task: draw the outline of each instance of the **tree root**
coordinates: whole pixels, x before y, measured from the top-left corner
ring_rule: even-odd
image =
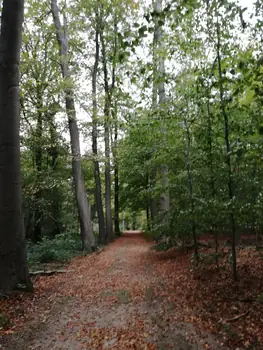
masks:
[[[31,276],[44,275],[51,275],[59,273],[66,273],[74,271],[72,270],[45,270],[47,271],[43,270],[39,270],[41,271],[31,271],[30,274]]]
[[[241,318],[247,316],[249,314],[250,310],[249,310],[245,312],[232,318],[224,320],[226,321],[224,322],[231,322],[236,321]]]

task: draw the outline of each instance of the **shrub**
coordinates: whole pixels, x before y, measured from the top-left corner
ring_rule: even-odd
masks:
[[[34,265],[53,262],[66,262],[71,260],[75,256],[82,255],[81,246],[81,242],[79,236],[75,234],[69,234],[67,233],[58,235],[53,239],[44,238],[42,241],[36,244],[29,243],[28,252],[28,257],[29,265]]]

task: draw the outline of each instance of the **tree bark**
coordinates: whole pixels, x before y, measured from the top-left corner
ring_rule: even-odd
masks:
[[[114,141],[112,149],[113,156],[114,170],[114,231],[116,235],[120,235],[119,207],[119,176],[118,153],[118,116],[117,99],[114,100],[114,105],[112,109],[112,115],[114,123]],[[112,76],[111,97],[111,101],[115,89],[116,73],[117,54],[118,44],[117,39],[118,31],[117,24],[117,20],[115,17],[114,26],[114,48],[113,59]]]
[[[151,224],[150,227],[153,228],[153,225],[157,216],[158,212],[157,204],[158,204],[156,199],[154,195],[152,195],[150,199],[150,220]],[[150,186],[151,190],[153,190],[156,184],[156,168],[153,168],[149,177]]]
[[[233,192],[233,181],[232,174],[231,157],[230,153],[231,149],[230,147],[229,132],[229,123],[228,116],[226,112],[226,109],[224,97],[224,91],[222,71],[221,60],[221,45],[220,28],[217,20],[217,56],[218,68],[219,80],[220,100],[220,104],[221,110],[224,120],[225,137],[226,155],[226,163],[228,174],[228,191],[229,199],[231,203],[230,206],[232,206],[232,202],[234,197]],[[234,212],[232,207],[229,208],[231,226],[232,228],[232,270],[233,278],[236,282],[237,278],[237,274],[236,251],[236,228],[235,217]]]
[[[41,110],[43,108],[42,89],[38,87],[37,90],[37,120],[35,138],[36,136],[35,143],[35,156],[36,178],[35,204],[33,236],[33,241],[36,242],[41,239],[42,227],[42,214],[40,206],[42,194],[41,187],[42,160],[43,156],[42,147],[43,121],[43,116]]]
[[[210,172],[210,182],[211,194],[214,201],[216,197],[215,177],[214,170],[213,147],[212,136],[212,118],[209,99],[211,94],[207,93],[207,133],[208,153],[208,157]],[[215,240],[215,259],[217,267],[219,267],[218,250],[218,239],[217,224],[214,223],[212,227],[212,234],[214,234]]]
[[[185,120],[186,134],[186,138],[187,142],[186,149],[186,165],[188,182],[189,194],[190,203],[191,219],[192,233],[194,245],[194,253],[195,259],[197,262],[199,258],[198,249],[198,244],[196,232],[196,223],[194,215],[195,215],[195,206],[193,194],[193,181],[191,167],[190,153],[191,141],[190,131],[189,126]]]
[[[24,10],[24,0],[4,0],[3,5],[1,21],[0,48],[0,262],[0,291],[8,291],[14,289],[18,283],[25,285],[28,289],[32,290],[32,285],[29,276],[26,255],[26,247],[23,216],[22,211],[21,167],[20,162],[20,136],[19,138],[20,118],[19,84],[20,76],[20,54],[22,35],[22,26]]]
[[[120,226],[119,213],[120,209],[119,204],[119,169],[117,153],[118,133],[118,127],[117,112],[115,112],[114,138],[114,150],[113,154],[114,160],[114,222],[115,234],[120,235]]]
[[[105,223],[103,207],[101,187],[100,170],[98,158],[98,139],[97,141],[98,135],[98,121],[97,94],[97,76],[99,60],[99,34],[98,29],[96,29],[95,38],[95,47],[96,45],[95,54],[95,60],[92,75],[92,87],[93,103],[92,126],[92,144],[93,156],[94,168],[95,190],[95,197],[96,207],[98,215],[99,233],[99,241],[102,245],[106,243],[106,238]]]
[[[54,107],[48,111],[47,116],[49,127],[50,140],[51,146],[49,151],[51,158],[51,166],[53,174],[56,174],[56,172],[59,162],[59,148],[57,140],[58,136],[56,130],[55,121],[54,119],[57,112],[57,107],[58,107],[56,103],[54,103],[54,104],[50,106]],[[59,196],[54,195],[54,197],[52,201],[52,217],[54,218],[54,222],[52,232],[52,237],[55,237],[56,235],[61,233],[61,202]],[[56,189],[55,193],[60,192],[58,191],[60,190]]]
[[[110,241],[114,238],[113,231],[112,219],[111,200],[111,175],[110,152],[110,107],[111,101],[109,85],[108,80],[108,73],[106,57],[106,53],[105,42],[103,32],[103,28],[100,33],[101,46],[104,77],[105,100],[104,113],[104,131],[105,153],[105,196],[106,218],[106,231],[108,240]]]
[[[149,205],[147,205],[146,212],[147,227],[147,230],[150,231],[151,229],[151,225],[150,214],[150,210]]]
[[[155,23],[155,27],[153,39],[153,48],[152,52],[153,70],[153,75],[152,96],[152,108],[153,112],[156,112],[157,106],[158,93],[157,76],[157,60],[156,58],[157,54],[156,54],[158,42],[157,39],[158,39],[157,34],[157,26]],[[153,228],[153,225],[158,213],[158,208],[157,201],[154,195],[152,194],[150,198],[150,216],[151,220],[150,227]],[[150,173],[149,180],[151,190],[155,188],[156,182],[157,170],[156,172],[156,167],[154,164],[154,166]],[[155,151],[156,146],[153,141],[153,143],[151,153],[153,155]]]
[[[160,199],[160,209],[166,223],[168,223],[168,218],[170,207],[170,201],[169,188],[168,167],[166,164],[162,164],[160,169],[161,173],[161,182],[163,190]],[[165,93],[165,85],[164,81],[165,71],[165,66],[164,59],[161,52],[158,56],[158,70],[157,74],[158,80],[158,85],[159,107],[160,111],[164,110],[166,100]],[[162,52],[163,46],[163,32],[162,25],[158,24],[158,19],[156,23],[155,36],[156,44],[158,49]],[[157,13],[162,13],[162,0],[157,0],[155,4],[155,9]],[[161,131],[164,137],[165,141],[167,136],[167,131],[164,120],[163,122],[162,120]]]
[[[80,226],[82,245],[83,249],[95,249],[95,239],[93,233],[90,205],[86,193],[82,168],[80,148],[79,133],[76,116],[73,87],[65,87],[64,90],[65,96],[66,110],[68,117],[71,144],[72,162],[72,166],[74,187],[79,216]],[[62,27],[59,16],[59,11],[57,3],[57,0],[51,0],[51,8],[56,32],[57,40],[59,47],[60,62],[62,75],[64,79],[69,81],[71,77],[68,60],[68,40],[66,32]]]

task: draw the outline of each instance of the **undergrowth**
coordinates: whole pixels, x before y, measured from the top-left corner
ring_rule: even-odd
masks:
[[[162,242],[155,244],[152,248],[153,250],[158,251],[167,251],[171,248],[173,247],[170,243]]]
[[[51,262],[65,263],[70,261],[74,257],[87,254],[81,250],[81,240],[77,234],[67,234],[69,233],[57,235],[54,239],[43,238],[41,242],[34,244],[30,242],[28,246],[28,259],[29,265],[31,269],[37,267],[42,264],[53,263]]]

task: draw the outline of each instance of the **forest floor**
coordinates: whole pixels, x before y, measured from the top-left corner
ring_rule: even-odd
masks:
[[[215,272],[213,265],[208,269],[191,269],[191,255],[175,251],[163,252],[156,252],[151,249],[152,243],[146,241],[140,232],[126,232],[123,236],[106,247],[102,252],[83,257],[75,258],[66,269],[67,272],[50,276],[39,276],[34,279],[35,294],[19,294],[4,300],[0,300],[0,309],[13,323],[5,330],[0,331],[0,348],[8,350],[59,349],[177,349],[263,349],[263,302],[256,298],[263,289],[262,278],[263,274],[262,255],[253,255],[253,266],[261,278],[254,275],[246,266],[245,261],[250,259],[252,254],[248,249],[241,265],[241,274],[246,274],[237,283],[232,283],[228,270],[224,268]],[[248,282],[253,276],[253,284]]]

